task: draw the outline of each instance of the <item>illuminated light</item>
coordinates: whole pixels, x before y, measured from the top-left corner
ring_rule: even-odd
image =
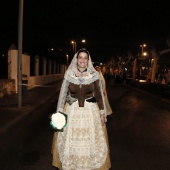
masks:
[[[146,47],[146,44],[142,44],[144,45],[140,45],[140,47]]]
[[[143,52],[143,56],[147,56],[147,52]]]
[[[73,46],[73,52],[76,53],[77,49],[77,42],[73,40],[72,39],[71,43]],[[84,39],[82,39],[81,42],[84,43],[87,41]]]
[[[48,51],[53,51],[54,49],[53,48],[49,49],[51,48],[48,48]]]
[[[146,80],[139,80],[139,82],[146,82]]]

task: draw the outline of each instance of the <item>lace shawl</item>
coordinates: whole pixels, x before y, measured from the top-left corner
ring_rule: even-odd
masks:
[[[66,99],[68,91],[69,82],[79,85],[86,85],[92,83],[97,80],[99,79],[99,84],[102,97],[104,108],[104,110],[101,110],[101,114],[105,114],[106,117],[106,107],[105,105],[103,92],[102,87],[101,79],[99,74],[95,69],[93,66],[90,55],[89,56],[88,65],[87,70],[88,76],[80,77],[76,77],[75,75],[77,71],[77,52],[74,56],[66,72],[65,73],[62,85],[60,91],[57,107],[57,111],[59,111],[63,112],[65,101],[66,103]]]

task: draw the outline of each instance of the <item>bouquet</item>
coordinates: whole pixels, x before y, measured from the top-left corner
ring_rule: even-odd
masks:
[[[65,113],[59,112],[55,112],[57,113],[53,113],[50,117],[51,120],[50,123],[51,126],[54,131],[58,131],[62,132],[64,128],[65,126],[66,128],[67,122],[67,115]]]

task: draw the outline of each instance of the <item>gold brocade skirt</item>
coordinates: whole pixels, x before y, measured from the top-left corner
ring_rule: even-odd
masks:
[[[62,170],[62,164],[60,160],[58,149],[58,145],[57,141],[59,133],[64,133],[62,132],[54,132],[52,144],[52,147],[51,152],[53,157],[52,161],[52,165],[60,169],[61,170]],[[102,130],[103,130],[107,145],[107,149],[108,148],[106,160],[100,168],[94,169],[97,170],[109,170],[111,168],[110,157],[110,153],[109,155],[110,150],[109,149],[109,145],[107,131],[106,125],[104,125],[102,126]],[[70,168],[70,170],[75,170],[71,168]]]

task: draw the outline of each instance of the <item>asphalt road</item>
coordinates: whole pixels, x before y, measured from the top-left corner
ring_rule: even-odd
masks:
[[[107,127],[110,145],[110,153],[112,166],[111,170],[170,170],[170,105],[154,97],[135,90],[133,88],[120,85],[112,85],[107,82],[107,88],[109,100],[114,113],[108,117]],[[37,126],[32,129],[31,133],[25,137],[22,146],[22,152],[15,163],[9,161],[9,165],[0,170],[54,170],[55,168],[51,164],[52,159],[51,148],[53,132],[49,125],[48,113],[54,110],[56,106],[56,101],[51,101],[45,109],[41,109],[46,113],[46,115]]]

